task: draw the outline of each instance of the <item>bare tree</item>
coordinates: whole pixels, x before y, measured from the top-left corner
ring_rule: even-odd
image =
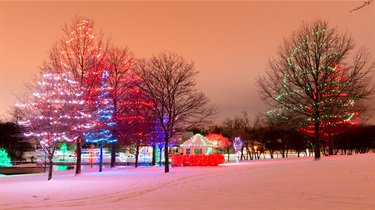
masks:
[[[128,106],[130,89],[135,87],[134,71],[133,73],[135,62],[133,53],[130,52],[128,48],[121,48],[113,47],[108,50],[107,55],[105,59],[105,65],[109,72],[108,84],[111,89],[110,94],[113,101],[114,107],[114,113],[112,117],[115,120],[116,124],[114,131],[113,131],[116,138],[122,135],[122,131],[124,131],[124,127],[126,127],[127,123],[126,113],[130,110],[130,107]],[[112,142],[111,163],[111,168],[115,167],[116,142]]]
[[[141,59],[137,66],[137,75],[143,80],[139,85],[140,90],[144,91],[149,101],[153,103],[152,111],[156,117],[161,122],[161,127],[164,134],[164,138],[165,148],[164,152],[165,156],[165,173],[169,172],[169,156],[168,147],[172,136],[178,132],[180,132],[187,128],[212,120],[216,113],[215,106],[208,106],[209,101],[207,97],[196,88],[195,76],[199,73],[194,69],[194,63],[186,61],[183,57],[171,52],[167,52],[152,56],[149,60]]]
[[[362,8],[367,6],[371,4],[371,2],[372,4],[374,0],[367,0],[369,1],[364,1],[362,5],[358,6],[355,8],[349,11],[350,12],[356,11],[362,9]]]
[[[257,129],[261,126],[261,122],[260,115],[257,115],[253,123],[250,123],[250,119],[247,112],[243,111],[240,116],[236,116],[232,119],[228,118],[223,121],[222,127],[225,135],[230,137],[233,139],[239,136],[242,142],[241,155],[241,160],[245,159],[243,158],[250,159],[259,158],[259,149],[255,150],[254,146],[256,146],[256,141],[262,136],[258,133],[256,133]],[[246,158],[244,155],[244,150],[246,150]]]
[[[282,43],[277,52],[277,57],[269,60],[269,64],[265,76],[259,77],[257,82],[262,100],[275,109],[269,111],[268,115],[288,122],[295,121],[302,123],[313,125],[315,138],[314,146],[315,156],[315,160],[320,160],[320,128],[322,120],[329,117],[337,117],[342,121],[349,121],[357,111],[365,112],[367,107],[365,107],[363,101],[369,98],[374,92],[374,87],[371,82],[371,74],[374,68],[374,63],[370,58],[370,54],[363,48],[353,55],[353,61],[349,64],[347,61],[348,54],[354,49],[355,44],[351,36],[346,33],[341,33],[335,28],[330,28],[327,21],[318,20],[308,23],[303,23],[301,27]],[[344,69],[345,74],[337,74]],[[341,75],[339,80],[337,75]]]

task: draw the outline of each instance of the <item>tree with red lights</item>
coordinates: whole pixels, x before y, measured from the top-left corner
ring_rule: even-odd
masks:
[[[113,133],[116,138],[123,135],[124,119],[124,110],[128,109],[126,102],[129,98],[127,94],[129,89],[131,89],[134,85],[134,79],[132,75],[132,71],[134,67],[134,55],[126,48],[121,48],[113,47],[108,50],[107,55],[104,60],[105,66],[109,73],[109,77],[107,78],[108,86],[111,87],[110,91],[110,95],[113,101],[114,108],[113,118],[116,123],[114,128]],[[115,167],[116,153],[116,146],[117,142],[112,142],[111,159],[111,168]]]
[[[229,140],[220,134],[215,133],[211,133],[206,136],[207,140],[208,139],[216,145],[217,145],[217,147],[222,149],[227,148],[232,144]]]
[[[94,161],[95,159],[96,161],[96,156],[95,149],[94,145],[91,145],[89,151],[89,160],[91,167],[92,168]]]
[[[323,141],[325,141],[325,148],[329,150],[325,153],[332,155],[333,151],[332,137],[337,135],[348,130],[352,127],[359,123],[355,119],[358,115],[358,111],[355,106],[355,101],[344,91],[337,95],[336,93],[342,89],[343,82],[347,76],[346,70],[342,68],[337,64],[331,64],[332,70],[332,74],[330,75],[330,79],[331,83],[327,84],[326,87],[330,91],[322,95],[324,103],[328,103],[325,110],[325,115],[321,116],[320,135]],[[301,131],[306,134],[313,136],[315,135],[315,130],[311,123],[311,119],[307,119],[306,118],[307,122],[302,122],[302,125]],[[312,109],[312,107],[308,107],[308,109]],[[304,125],[307,125],[307,127],[302,126]]]
[[[92,121],[91,117],[95,116],[97,99],[98,96],[95,90],[101,86],[100,80],[101,72],[104,70],[103,61],[106,56],[109,43],[104,41],[102,35],[98,34],[94,31],[94,25],[93,20],[81,17],[77,17],[73,19],[71,24],[64,27],[64,35],[52,49],[49,55],[49,59],[54,70],[58,72],[70,73],[72,76],[72,80],[76,81],[75,85],[67,88],[74,93],[80,93],[79,103],[76,103],[72,110],[73,114],[71,117],[79,118],[80,122],[72,125],[72,132],[75,132],[77,149],[77,159],[76,174],[81,174],[81,163],[82,145],[83,133],[87,131],[92,125]]]
[[[134,146],[135,150],[135,167],[138,167],[138,161],[139,149],[143,146],[147,146],[151,144],[152,137],[152,133],[155,127],[155,119],[151,110],[152,103],[148,102],[146,97],[144,93],[135,86],[126,90],[126,101],[124,101],[123,106],[124,106],[120,114],[121,118],[118,115],[116,120],[122,124],[118,127],[119,137],[123,139],[124,144],[130,145]]]
[[[206,138],[215,144],[221,150],[226,148],[227,150],[228,158],[229,160],[229,147],[232,143],[226,138],[220,134],[215,133],[211,133],[207,135]]]
[[[108,78],[108,85],[111,87],[110,94],[114,104],[114,109],[113,118],[116,123],[114,134],[122,144],[130,145],[134,145],[136,149],[136,153],[138,154],[140,146],[145,146],[149,144],[150,138],[151,128],[154,121],[151,116],[149,111],[152,104],[148,102],[143,93],[137,86],[137,83],[141,80],[134,74],[134,67],[135,63],[134,56],[127,48],[110,48],[105,59],[105,65],[111,75]],[[114,167],[115,159],[116,144],[112,142],[112,150],[111,167]],[[136,168],[138,161],[138,155],[136,156]]]
[[[267,112],[268,116],[275,120],[280,120],[284,122],[297,122],[302,123],[309,122],[314,128],[314,148],[315,160],[320,160],[321,135],[322,123],[326,117],[331,115],[332,110],[336,110],[335,113],[346,113],[347,107],[343,106],[347,102],[339,103],[331,103],[330,99],[339,100],[342,98],[342,94],[347,94],[347,97],[356,102],[355,110],[366,111],[363,101],[373,94],[374,86],[372,82],[371,73],[374,68],[374,63],[371,62],[369,52],[363,48],[358,51],[354,56],[352,64],[345,67],[345,77],[338,84],[335,78],[337,74],[335,70],[337,66],[332,66],[333,63],[345,65],[347,55],[354,49],[355,44],[351,36],[346,33],[342,34],[337,29],[328,27],[328,21],[317,20],[309,23],[303,23],[301,27],[291,35],[290,39],[285,39],[283,43],[278,50],[278,57],[269,61],[269,67],[266,72],[266,76],[258,78],[257,82],[262,100],[275,109]],[[350,113],[357,113],[352,108]]]

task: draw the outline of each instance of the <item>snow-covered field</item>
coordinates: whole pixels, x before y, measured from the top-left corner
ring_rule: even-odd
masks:
[[[322,157],[321,161],[314,161],[312,157],[265,160],[242,162],[238,164],[232,163],[227,163],[217,167],[187,167],[171,168],[170,173],[164,174],[164,167],[144,167],[136,168],[126,167],[111,169],[105,169],[101,174],[95,169],[86,169],[80,176],[74,176],[74,171],[64,171],[54,172],[52,181],[47,181],[47,174],[4,176],[0,177],[0,209],[137,209],[284,209],[351,209],[355,210],[375,209],[375,153],[362,155]]]

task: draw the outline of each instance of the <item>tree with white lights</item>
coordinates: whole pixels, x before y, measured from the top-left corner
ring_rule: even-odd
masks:
[[[48,180],[52,179],[52,169],[54,153],[58,142],[73,141],[75,136],[74,133],[71,132],[74,124],[80,121],[79,117],[76,117],[72,111],[76,104],[81,102],[79,101],[80,93],[71,93],[69,86],[74,86],[76,82],[71,79],[71,75],[68,73],[60,73],[54,72],[45,65],[39,78],[35,84],[29,84],[27,87],[28,91],[34,91],[30,94],[25,93],[25,97],[19,97],[20,103],[16,105],[17,109],[22,113],[19,123],[24,127],[25,132],[23,135],[36,138],[39,142],[49,161],[49,169]]]
[[[73,124],[72,131],[74,131],[76,136],[75,139],[77,147],[76,151],[77,157],[76,174],[81,174],[81,161],[83,133],[87,131],[92,125],[92,121],[91,116],[95,115],[96,111],[96,101],[97,97],[95,89],[99,87],[100,88],[101,75],[109,43],[104,41],[102,35],[96,33],[94,29],[94,24],[93,20],[81,17],[77,17],[72,20],[71,25],[66,25],[63,29],[64,35],[53,48],[49,55],[49,60],[55,71],[71,74],[73,80],[77,82],[69,90],[80,93],[79,99],[80,103],[77,103],[72,109],[74,116],[81,119],[80,123]]]

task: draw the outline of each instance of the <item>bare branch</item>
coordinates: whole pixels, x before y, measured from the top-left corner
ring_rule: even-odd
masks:
[[[362,5],[355,8],[349,11],[350,12],[356,11],[363,8],[364,7],[369,5],[375,0],[367,0],[369,1],[364,1]]]

